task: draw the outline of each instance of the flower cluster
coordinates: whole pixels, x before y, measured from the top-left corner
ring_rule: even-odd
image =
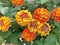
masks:
[[[31,31],[27,28],[26,27],[22,33],[22,35],[21,35],[24,40],[25,38],[25,40],[30,42],[36,38],[36,33],[32,32],[29,32]]]
[[[33,14],[35,19],[41,22],[42,23],[49,21],[50,15],[50,13],[47,9],[43,8],[37,8],[34,12]]]
[[[52,13],[52,17],[54,20],[55,21],[60,22],[60,7],[59,7],[55,9],[54,9]]]
[[[47,23],[45,23],[38,26],[38,33],[42,35],[40,36],[44,36],[49,35],[49,33],[51,30],[51,26]]]
[[[0,29],[3,33],[4,32],[8,31],[9,27],[11,27],[11,19],[9,17],[3,16],[1,17],[0,18]]]
[[[23,5],[25,1],[23,0],[12,0],[10,1],[14,4],[12,5],[19,6]]]
[[[40,34],[41,36],[46,36],[49,35],[50,32],[51,31],[51,27],[48,22],[49,21],[49,19],[51,16],[50,16],[50,12],[47,9],[44,8],[38,8],[34,11],[33,16],[32,15],[31,12],[29,12],[28,10],[21,10],[16,13],[15,18],[16,21],[20,26],[26,26],[27,25],[27,27],[23,30],[23,32],[22,32],[21,37],[25,40],[31,42],[32,41],[35,40],[37,34]],[[11,27],[11,19],[9,17],[4,16],[0,17],[0,29],[2,32],[5,32],[8,31],[8,30]],[[52,11],[52,17],[54,21],[60,22],[60,8],[59,7],[55,9]],[[16,7],[18,3],[16,4],[16,2],[14,2],[15,0],[12,0],[13,2],[16,4]],[[19,1],[19,0],[16,1]],[[21,0],[20,0],[21,1]],[[20,3],[20,2],[19,2]]]
[[[19,13],[18,11],[16,15],[15,15],[17,23],[22,26],[23,26],[28,24],[32,18],[32,14],[27,10],[20,10]]]
[[[15,14],[16,21],[19,25],[23,26],[27,25],[27,28],[24,29],[22,34],[22,38],[26,40],[27,41],[31,42],[32,41],[36,38],[36,33],[40,34],[42,36],[47,36],[51,30],[51,26],[46,22],[49,21],[50,15],[49,11],[47,9],[43,8],[39,8],[35,10],[32,17],[32,14],[27,10],[21,10],[18,12],[17,12],[16,16]],[[42,22],[43,22],[43,23],[42,24]]]

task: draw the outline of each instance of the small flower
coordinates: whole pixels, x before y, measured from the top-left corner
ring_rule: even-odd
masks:
[[[37,8],[34,12],[33,14],[35,19],[41,22],[41,23],[45,23],[45,22],[49,21],[50,15],[50,13],[47,9],[43,8]]]
[[[32,14],[27,10],[21,10],[18,12],[17,13],[15,17],[16,17],[16,20],[19,25],[24,26],[28,24],[32,18]]]
[[[24,4],[25,0],[12,0],[10,1],[14,4],[12,5],[19,6],[20,6]]]
[[[54,20],[55,21],[60,22],[60,7],[59,7],[55,9],[54,9],[52,13],[52,17]]]
[[[33,39],[34,41],[36,37],[36,33],[33,32],[29,32],[31,31],[27,28],[25,28],[21,36],[22,36],[23,39],[29,42],[33,41]]]
[[[40,24],[38,27],[38,32],[41,36],[45,36],[49,35],[50,30],[51,32],[51,26],[47,23],[43,23],[45,24]]]
[[[34,19],[32,19],[30,23],[28,25],[28,29],[32,32],[37,32],[37,26],[39,25],[37,21]]]
[[[0,31],[1,29],[3,33],[4,32],[8,31],[9,27],[11,27],[11,19],[9,17],[3,16],[1,17],[0,18]]]

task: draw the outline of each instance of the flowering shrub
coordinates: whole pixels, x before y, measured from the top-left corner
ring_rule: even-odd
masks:
[[[59,6],[60,2],[59,0],[0,0],[0,44],[5,41],[7,43],[14,43],[18,45],[25,45],[23,44],[30,45],[59,45],[60,43],[60,4]]]

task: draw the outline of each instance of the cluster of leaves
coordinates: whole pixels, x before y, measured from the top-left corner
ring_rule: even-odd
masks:
[[[11,0],[0,0],[0,16],[5,16],[3,15],[10,17],[12,20],[12,27],[8,30],[10,31],[2,33],[0,30],[0,36],[4,37],[2,38],[4,39],[0,40],[0,44],[2,41],[3,43],[5,39],[6,41],[6,43],[14,43],[19,45],[23,45],[23,43],[26,43],[27,45],[31,45],[31,43],[24,41],[21,42],[19,39],[21,36],[21,34],[23,30],[26,26],[23,27],[18,25],[15,20],[15,15],[17,12],[18,11],[22,9],[26,9],[30,11],[32,14],[36,8],[41,7],[47,8],[51,13],[53,9],[60,6],[60,0],[25,0],[25,4],[22,6],[17,6],[17,7],[13,5],[10,1]],[[47,37],[42,37],[39,35],[37,35],[37,37],[34,41],[32,45],[60,45],[60,30],[59,26],[60,28],[60,23],[56,22],[54,22],[50,17],[49,24],[50,24],[52,29],[50,33]]]

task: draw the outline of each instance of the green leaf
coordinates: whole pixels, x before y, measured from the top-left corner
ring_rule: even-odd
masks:
[[[23,45],[23,44],[20,40],[18,43],[19,45]]]
[[[16,30],[15,31],[21,30],[20,29],[20,25],[18,25],[15,21],[13,22],[12,23],[12,28]]]
[[[58,27],[54,27],[56,28],[52,30],[56,35],[57,33],[58,35],[59,31]]]
[[[33,14],[34,10],[39,6],[37,5],[32,4],[32,5],[29,6],[28,4],[27,10],[31,11]],[[32,14],[32,16],[33,16],[33,15]]]
[[[0,35],[1,37],[3,32],[1,31],[0,31]]]
[[[5,40],[0,40],[0,44],[2,44],[4,41]]]
[[[0,38],[0,44],[1,44],[5,41],[1,35]]]
[[[11,31],[4,32],[0,31],[0,36],[4,37],[3,38],[3,39],[7,39],[12,33]]]
[[[48,10],[52,12],[52,10],[56,7],[52,4],[54,3],[52,3],[48,5],[47,8]]]
[[[20,10],[20,7],[16,7],[14,8],[10,8],[8,12],[8,13],[5,14],[5,16],[7,16],[11,18],[12,22],[16,21],[15,20],[15,16],[18,10]]]
[[[34,4],[40,4],[41,2],[41,0],[34,0]]]
[[[2,37],[5,39],[9,37],[12,33],[11,31],[7,31],[7,32],[2,33]]]
[[[56,40],[56,45],[60,45],[59,44]]]
[[[29,4],[33,4],[34,3],[33,0],[24,0]]]
[[[57,38],[55,34],[51,33],[50,35],[46,37],[45,42],[45,44],[43,45],[55,45],[55,44],[57,40]]]
[[[8,14],[9,8],[10,7],[0,7],[0,14],[1,12],[4,16],[7,12]]]
[[[11,18],[12,22],[16,21],[15,20],[15,16],[14,16],[16,13],[16,11],[11,12],[13,13],[8,13],[4,15],[7,16]]]
[[[60,43],[60,35],[59,33],[58,37],[59,45]]]
[[[41,0],[41,4],[43,4],[49,1],[47,0]]]
[[[29,42],[23,42],[27,44],[25,45],[31,45],[31,43]]]
[[[7,40],[7,43],[10,43],[8,42],[18,44],[18,38],[20,37],[20,33],[14,33],[11,35],[10,36]]]
[[[33,45],[37,45],[35,41],[34,40]]]
[[[0,0],[2,2],[6,3],[10,1],[11,0]]]
[[[57,27],[60,35],[60,22],[55,22],[54,23]]]
[[[48,23],[50,24],[54,24],[54,22],[52,18],[50,18]]]
[[[8,7],[12,7],[12,4],[10,0],[0,0],[1,3],[0,4],[1,6],[6,7],[7,6]]]
[[[37,40],[34,42],[38,45],[44,45],[44,40]]]
[[[22,30],[24,29],[28,26],[22,26],[18,25],[16,21],[15,21],[13,22],[12,23],[12,27],[15,31],[20,32],[24,31]]]
[[[60,27],[60,22],[54,22],[54,23],[56,26]]]
[[[56,4],[60,3],[60,0],[51,0]]]

